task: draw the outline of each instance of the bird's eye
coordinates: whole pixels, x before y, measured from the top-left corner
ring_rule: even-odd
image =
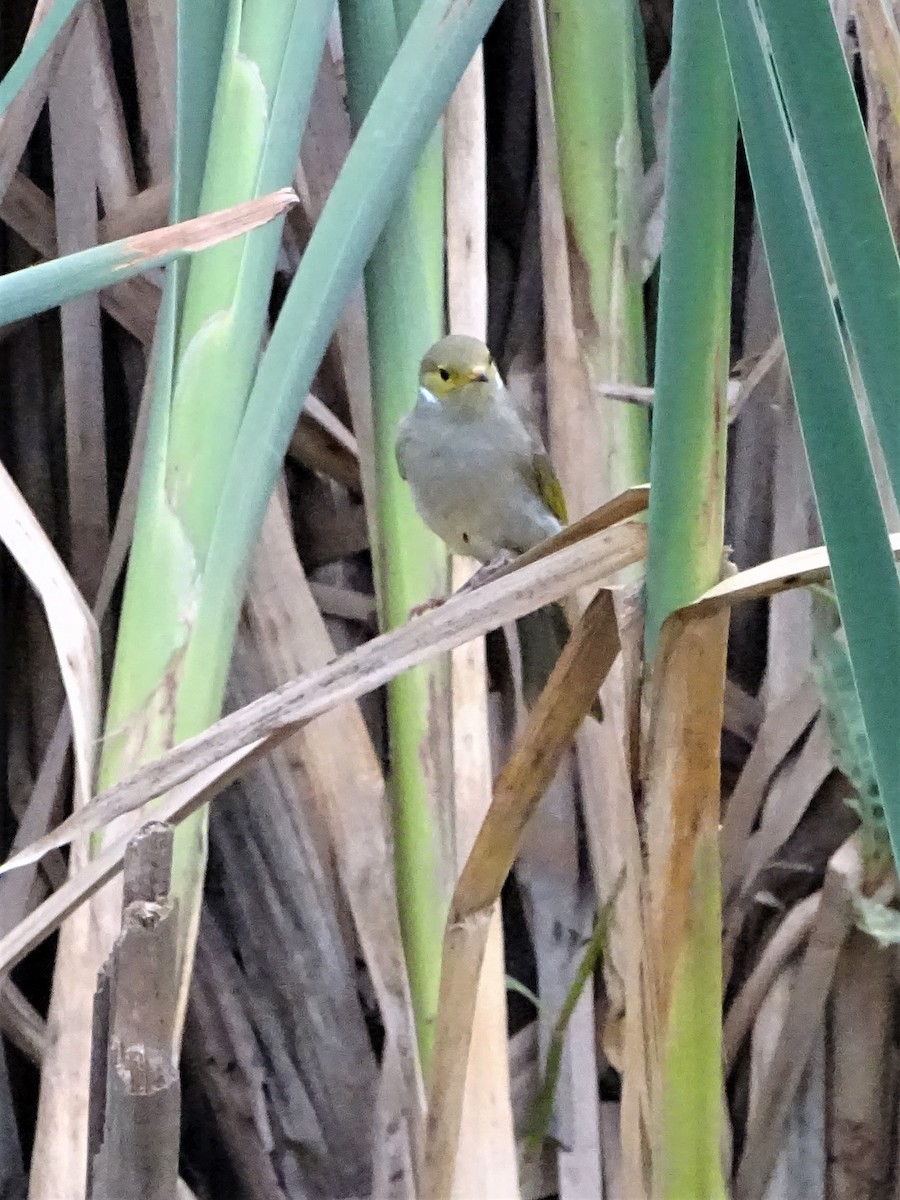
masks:
[[[447,382],[450,380],[450,372],[446,368],[442,367],[437,371],[442,381]]]

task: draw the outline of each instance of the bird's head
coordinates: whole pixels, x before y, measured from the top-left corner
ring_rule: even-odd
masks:
[[[476,410],[488,405],[502,386],[501,378],[487,346],[478,339],[463,335],[448,335],[433,345],[426,353],[420,364],[419,385],[440,401],[449,406]]]

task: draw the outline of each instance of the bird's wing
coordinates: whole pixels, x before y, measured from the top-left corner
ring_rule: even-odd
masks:
[[[531,490],[538,495],[557,519],[563,524],[567,523],[567,509],[562,487],[547,453],[542,449],[536,449],[529,462],[524,465],[524,472],[526,481]]]

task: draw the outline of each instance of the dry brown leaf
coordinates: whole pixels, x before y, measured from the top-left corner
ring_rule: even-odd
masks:
[[[720,735],[724,702],[724,684],[728,615],[721,611],[696,616],[693,607],[674,612],[663,625],[657,656],[645,700],[650,721],[644,762],[648,852],[648,881],[651,927],[645,940],[655,1013],[647,1013],[659,1037],[667,1026],[672,980],[686,937],[699,854],[712,842],[717,858],[720,791]],[[650,1064],[659,1061],[651,1052]]]
[[[170,4],[161,4],[159,0],[127,0],[128,20],[133,50],[145,157],[152,181],[157,182],[168,175],[172,159],[172,133],[174,126],[175,78],[175,13]]]
[[[494,904],[513,864],[524,828],[558,767],[619,649],[615,612],[609,592],[600,591],[585,611],[531,714],[522,737],[495,784],[493,800],[461,875],[451,902],[445,933],[426,1137],[424,1192],[432,1200],[448,1200],[451,1194],[459,1131],[465,1075],[463,1066],[468,1060],[477,990]]]
[[[95,597],[108,551],[109,527],[107,457],[103,361],[99,295],[91,292],[62,299],[60,310],[69,558],[73,576],[83,595]],[[92,913],[84,907],[69,922],[60,937],[48,1016],[48,1044],[42,1071],[30,1190],[33,1200],[54,1200],[87,1160],[87,1126],[83,1105],[73,1101],[72,1083],[90,1047],[92,989],[96,984]],[[90,35],[90,5],[85,3],[60,60],[48,95],[57,240],[60,256],[69,256],[96,247],[98,204],[96,166],[98,155],[98,122],[82,115],[90,107],[93,48]],[[75,841],[68,868],[74,875],[88,859],[87,842]]]
[[[775,1162],[769,1177],[759,1194],[761,1200],[784,1200],[803,1197],[807,1200],[825,1200],[825,1164],[824,1124],[825,1094],[825,1022],[820,1018],[809,1034],[809,1050],[801,1078],[791,1100],[776,1150]],[[753,1121],[760,1109],[771,1103],[770,1081],[799,969],[792,963],[783,970],[766,996],[754,1025],[748,1064],[748,1120]]]
[[[167,180],[161,183],[153,185],[135,194],[119,207],[112,207],[100,221],[98,227],[98,239],[102,244],[150,231],[166,223],[171,203],[171,183]],[[18,175],[12,184],[18,184]],[[7,200],[13,191],[12,185]]]
[[[451,598],[442,608],[373,641],[325,668],[290,684],[216,723],[201,736],[187,741],[96,799],[73,829],[68,821],[0,866],[0,873],[36,861],[50,849],[67,844],[77,833],[102,827],[115,817],[142,806],[149,799],[178,787],[155,811],[156,819],[178,821],[212,797],[252,759],[317,715],[345,701],[355,699],[416,664],[451,649],[521,613],[529,611],[640,558],[644,539],[642,527],[628,524],[574,546],[569,545],[577,528],[591,528],[622,517],[646,504],[646,489],[633,489],[544,544],[480,588]],[[797,553],[739,574],[712,589],[682,613],[712,614],[752,596],[764,595],[828,579],[828,559],[824,548]],[[125,843],[111,848],[0,941],[0,971],[21,958],[118,869]],[[540,571],[532,561],[553,553],[552,571]],[[900,553],[900,535],[891,538],[895,554]]]
[[[49,849],[67,844],[77,835],[95,831],[233,753],[257,753],[261,744],[275,745],[308,721],[346,701],[359,698],[408,670],[590,582],[602,582],[616,571],[641,559],[646,536],[642,525],[622,524],[555,553],[552,562],[532,563],[476,589],[451,597],[443,606],[369,642],[326,667],[294,680],[216,723],[200,736],[187,740],[95,799],[86,810],[69,818],[52,833],[0,866],[0,873],[40,858]]]
[[[356,440],[346,427],[317,396],[309,394],[289,444],[288,454],[302,464],[333,479],[347,489],[357,492],[361,491],[361,482],[359,456]]]
[[[35,861],[49,850],[143,805],[150,798],[173,790],[154,810],[154,820],[178,822],[212,799],[254,759],[314,718],[348,700],[355,699],[416,664],[451,649],[512,617],[538,607],[593,579],[608,577],[641,557],[644,544],[643,526],[623,525],[557,554],[552,572],[534,565],[507,579],[451,599],[441,609],[377,639],[328,666],[282,688],[217,723],[201,737],[185,743],[95,801],[87,811],[91,815],[78,814],[5,864],[3,870]],[[124,837],[106,849],[0,940],[0,973],[19,961],[119,869],[126,841]]]
[[[203,734],[187,741],[94,800],[86,818],[92,830],[139,806],[217,761],[218,757],[273,737],[278,740],[312,717],[348,699],[357,699],[405,670],[590,582],[594,582],[616,562],[633,563],[640,557],[643,537],[640,527],[627,524],[589,541],[586,533],[620,520],[645,506],[647,488],[634,488],[580,520],[497,573],[480,588],[452,597],[438,610],[369,643],[323,671],[289,684],[218,722]],[[739,574],[718,585],[681,611],[683,615],[703,616],[719,612],[749,598],[768,595],[828,579],[828,554],[823,547],[790,555]],[[36,860],[48,850],[65,844],[83,828],[65,823],[53,834],[0,865],[0,873]],[[553,554],[552,571],[532,570],[536,563]],[[900,554],[900,534],[890,538],[895,555]]]
[[[415,1034],[394,891],[389,819],[383,774],[358,705],[347,704],[318,718],[285,743],[286,768],[303,773],[306,811],[304,823],[322,826],[323,855],[332,855],[375,992],[385,1032],[382,1071],[397,1082],[393,1092],[382,1079],[381,1099],[391,1099],[389,1110],[377,1104],[374,1120],[384,1134],[373,1146],[376,1171],[391,1176],[405,1156],[415,1156],[422,1123],[424,1095],[415,1060]],[[284,489],[279,487],[268,506],[244,610],[263,666],[273,683],[325,665],[335,657],[334,645],[316,605],[293,542]]]
[[[22,920],[6,935],[0,939],[0,975],[10,970],[56,929],[88,899],[120,871],[131,830],[106,847]],[[176,788],[154,809],[153,819],[163,822],[182,820],[211,799],[242,773],[252,756],[265,743],[258,741],[221,759],[213,766],[201,771],[188,783]]]

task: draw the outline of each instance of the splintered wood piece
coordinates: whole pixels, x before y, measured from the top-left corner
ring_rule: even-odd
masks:
[[[168,898],[173,835],[171,827],[153,821],[140,829],[130,840],[125,855],[122,927],[111,954],[101,971],[95,996],[92,1043],[87,1192],[89,1200],[169,1200],[177,1188],[180,1135],[180,1088],[175,1030],[178,1003],[177,982],[177,905]]]

